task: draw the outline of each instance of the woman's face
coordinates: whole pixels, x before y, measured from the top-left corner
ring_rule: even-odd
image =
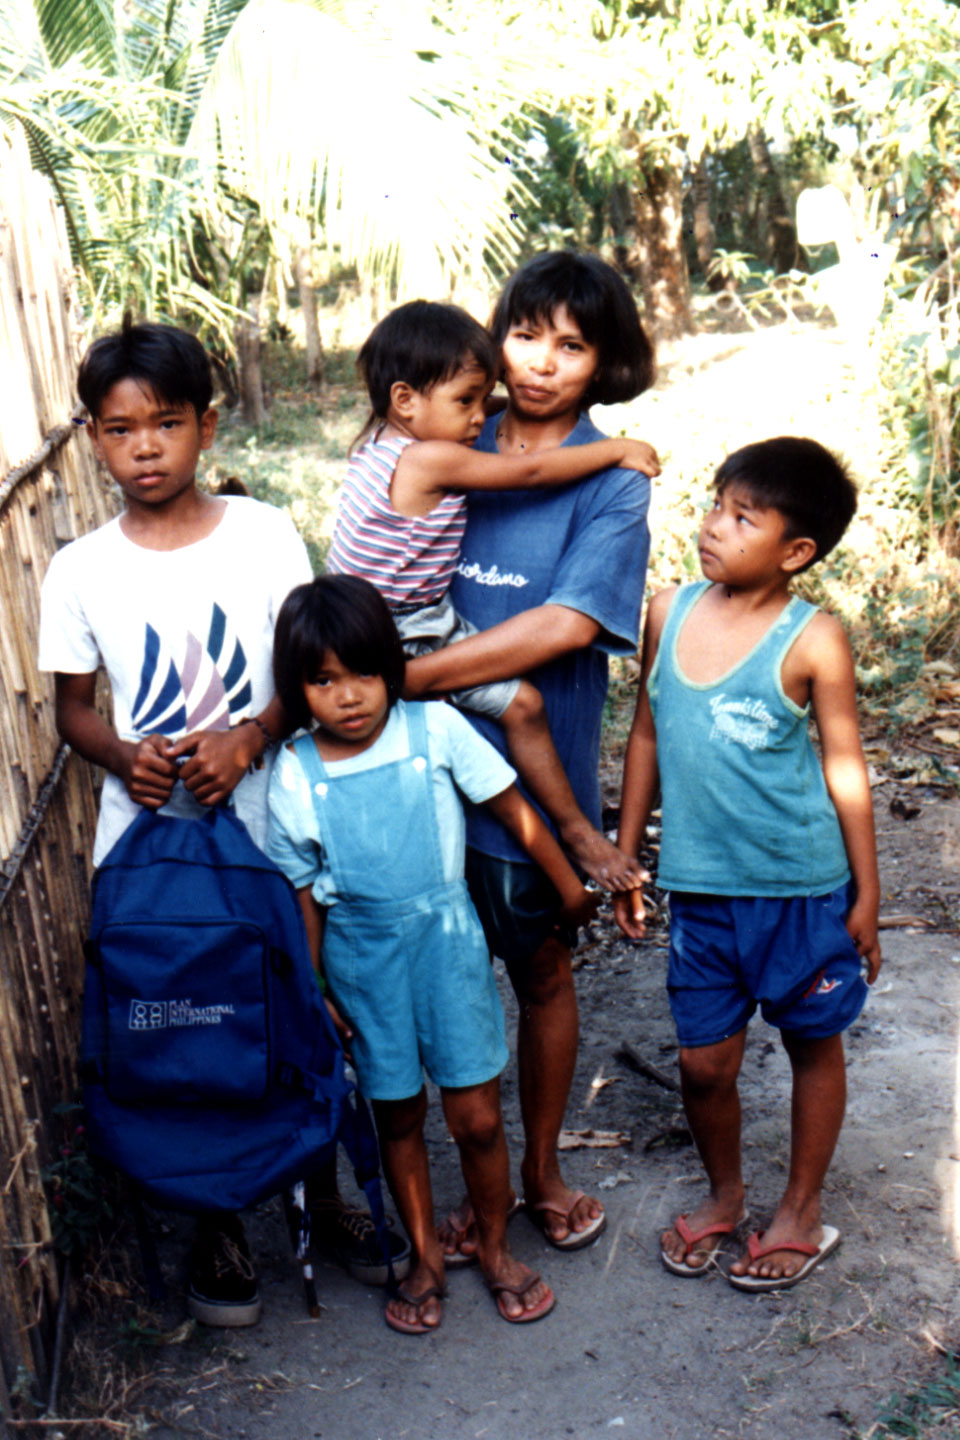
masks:
[[[599,369],[599,350],[585,340],[578,324],[565,305],[558,305],[549,321],[532,320],[510,326],[502,346],[504,380],[514,411],[526,419],[550,421],[568,417],[575,420],[582,408],[583,398]]]

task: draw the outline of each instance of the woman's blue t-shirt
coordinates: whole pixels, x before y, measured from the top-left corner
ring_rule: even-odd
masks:
[[[649,478],[634,471],[616,468],[602,471],[581,482],[558,488],[470,493],[466,533],[451,593],[455,608],[482,631],[525,610],[546,604],[562,605],[582,613],[599,623],[600,635],[592,646],[567,654],[527,676],[541,690],[555,744],[579,803],[594,824],[600,824],[600,796],[597,776],[602,715],[607,686],[607,654],[635,654],[649,549]],[[529,856],[490,814],[473,808],[468,815],[468,845],[500,859],[527,861]],[[564,444],[578,445],[605,438],[584,413]],[[507,753],[501,726],[471,713],[468,718],[503,753]],[[489,419],[476,443],[476,449],[495,453],[497,417]]]

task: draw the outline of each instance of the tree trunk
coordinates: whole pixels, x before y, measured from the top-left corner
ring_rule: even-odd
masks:
[[[266,412],[261,365],[261,328],[260,317],[262,298],[262,290],[247,291],[245,313],[237,322],[235,333],[238,361],[240,395],[243,418],[246,423],[253,426],[262,426],[266,419]]]
[[[634,199],[637,233],[638,262],[645,309],[645,323],[656,340],[671,340],[693,331],[688,270],[683,244],[681,183],[679,173],[669,166],[650,160],[642,170]]]
[[[795,266],[797,258],[797,240],[795,226],[763,131],[752,126],[747,133],[748,148],[757,177],[756,231],[759,242],[758,247],[778,274],[787,272]]]
[[[304,327],[306,354],[306,375],[307,383],[321,389],[325,379],[325,360],[318,320],[317,299],[312,267],[312,254],[308,246],[299,246],[294,250],[293,269],[298,291]]]
[[[611,228],[616,268],[632,282],[639,283],[640,275],[636,249],[636,225],[630,188],[625,182],[617,181],[610,190],[608,202],[608,215]]]
[[[715,231],[711,212],[712,182],[705,154],[700,157],[693,174],[693,230],[698,263],[710,289],[717,292],[724,287],[723,277],[718,275],[708,276],[708,269],[715,250]]]

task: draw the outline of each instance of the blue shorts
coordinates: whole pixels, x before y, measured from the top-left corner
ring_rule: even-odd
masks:
[[[491,953],[504,961],[509,969],[522,966],[531,960],[545,940],[553,936],[572,949],[576,943],[578,931],[560,918],[561,905],[558,892],[536,864],[498,859],[468,847],[466,854],[466,880]]]
[[[830,1037],[849,1027],[861,1012],[868,993],[859,954],[844,925],[855,893],[850,883],[829,894],[815,897],[749,898],[671,893],[668,992],[679,1043],[687,1048],[715,1044],[743,1030],[759,1004],[764,1020],[776,1028],[810,1039]]]

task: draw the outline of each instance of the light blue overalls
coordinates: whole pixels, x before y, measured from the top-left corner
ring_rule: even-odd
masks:
[[[339,898],[327,909],[322,951],[323,968],[334,1002],[355,1031],[352,1050],[360,1091],[372,1099],[398,1100],[416,1096],[423,1084],[423,1069],[440,1088],[458,1088],[484,1083],[500,1073],[508,1059],[502,1011],[483,933],[463,879],[445,881],[434,799],[434,784],[423,703],[405,705],[409,755],[367,770],[344,774],[331,773],[323,763],[312,735],[299,738],[293,745],[309,783],[323,851]]]

